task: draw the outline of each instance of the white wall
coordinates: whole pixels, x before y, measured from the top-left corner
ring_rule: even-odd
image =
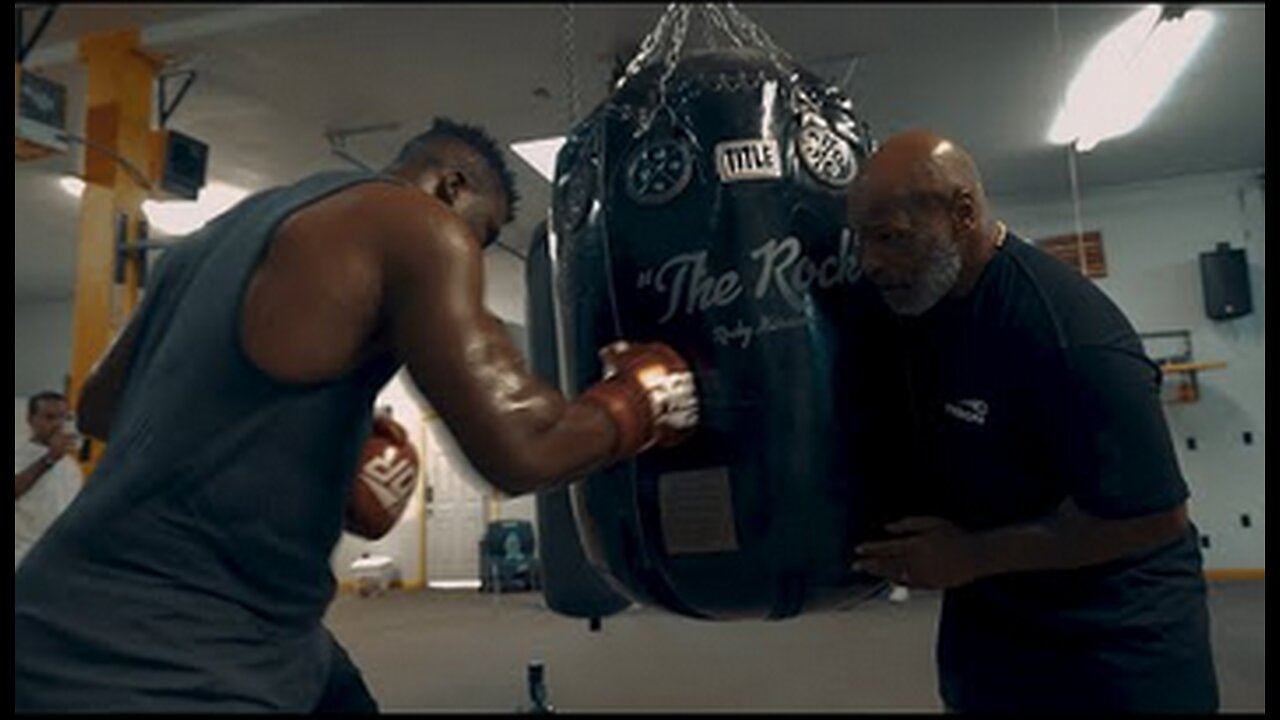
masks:
[[[27,405],[29,396],[25,396],[15,395],[15,443],[30,436],[30,428],[27,422]]]
[[[1121,308],[1139,331],[1190,329],[1196,360],[1227,360],[1227,368],[1200,374],[1201,401],[1194,403],[1165,405],[1179,461],[1191,488],[1191,518],[1211,540],[1204,557],[1209,568],[1265,568],[1265,194],[1254,180],[1258,172],[1237,172],[1174,179],[1131,186],[1081,190],[1082,229],[1101,231],[1109,275],[1097,283]],[[1206,318],[1197,255],[1225,241],[1247,250],[1255,312],[1250,316],[1220,323]],[[1019,235],[1030,238],[1073,233],[1075,227],[1071,199],[992,198],[995,211]],[[1253,433],[1253,444],[1246,446],[1241,439],[1245,431]],[[1252,527],[1242,528],[1242,514],[1250,515]],[[1197,450],[1188,450],[1188,437],[1195,438]]]
[[[523,326],[525,322],[525,296],[524,263],[517,257],[492,245],[485,253],[484,258],[485,287],[484,300],[486,307],[510,326],[515,325]]]
[[[15,397],[31,396],[43,390],[64,391],[70,364],[72,309],[70,299],[65,301],[15,305]]]

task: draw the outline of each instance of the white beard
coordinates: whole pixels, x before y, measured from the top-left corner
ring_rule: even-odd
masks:
[[[886,303],[895,314],[909,316],[919,316],[934,306],[955,287],[959,277],[962,264],[958,246],[955,242],[940,242],[935,244],[930,253],[929,268],[917,282],[913,284],[909,294],[895,296],[883,295]]]

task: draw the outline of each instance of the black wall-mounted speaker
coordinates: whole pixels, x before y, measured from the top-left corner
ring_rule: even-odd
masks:
[[[1245,249],[1231,249],[1228,243],[1219,243],[1214,251],[1199,254],[1199,258],[1206,314],[1213,320],[1225,320],[1243,316],[1252,312],[1252,297]]]

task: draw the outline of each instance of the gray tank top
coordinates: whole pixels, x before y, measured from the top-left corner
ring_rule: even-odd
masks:
[[[337,381],[305,385],[283,385],[264,374],[246,357],[239,339],[239,313],[245,288],[280,223],[300,208],[358,183],[399,180],[369,173],[330,172],[252,196],[163,254],[139,311],[140,335],[108,449],[84,490],[29,555],[15,577],[15,709],[148,710],[269,709],[308,712],[318,700],[328,673],[331,639],[320,622],[335,589],[329,559],[342,531],[343,509],[360,450],[371,424],[371,404],[397,368],[391,357],[374,360]]]

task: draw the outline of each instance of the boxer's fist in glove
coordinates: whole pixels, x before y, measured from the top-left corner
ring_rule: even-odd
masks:
[[[363,447],[356,475],[347,504],[344,525],[348,531],[368,539],[377,539],[384,535],[396,524],[416,487],[419,465],[418,455],[408,440],[406,430],[388,417],[379,417],[374,420],[372,433]]]
[[[598,405],[608,413],[617,428],[617,439],[613,454],[614,460],[632,456],[655,445],[670,446],[679,442],[690,434],[698,422],[698,405],[693,375],[684,359],[670,347],[662,343],[628,343],[620,340],[602,349],[600,354],[604,367],[604,379],[587,389],[582,396],[583,400]]]

